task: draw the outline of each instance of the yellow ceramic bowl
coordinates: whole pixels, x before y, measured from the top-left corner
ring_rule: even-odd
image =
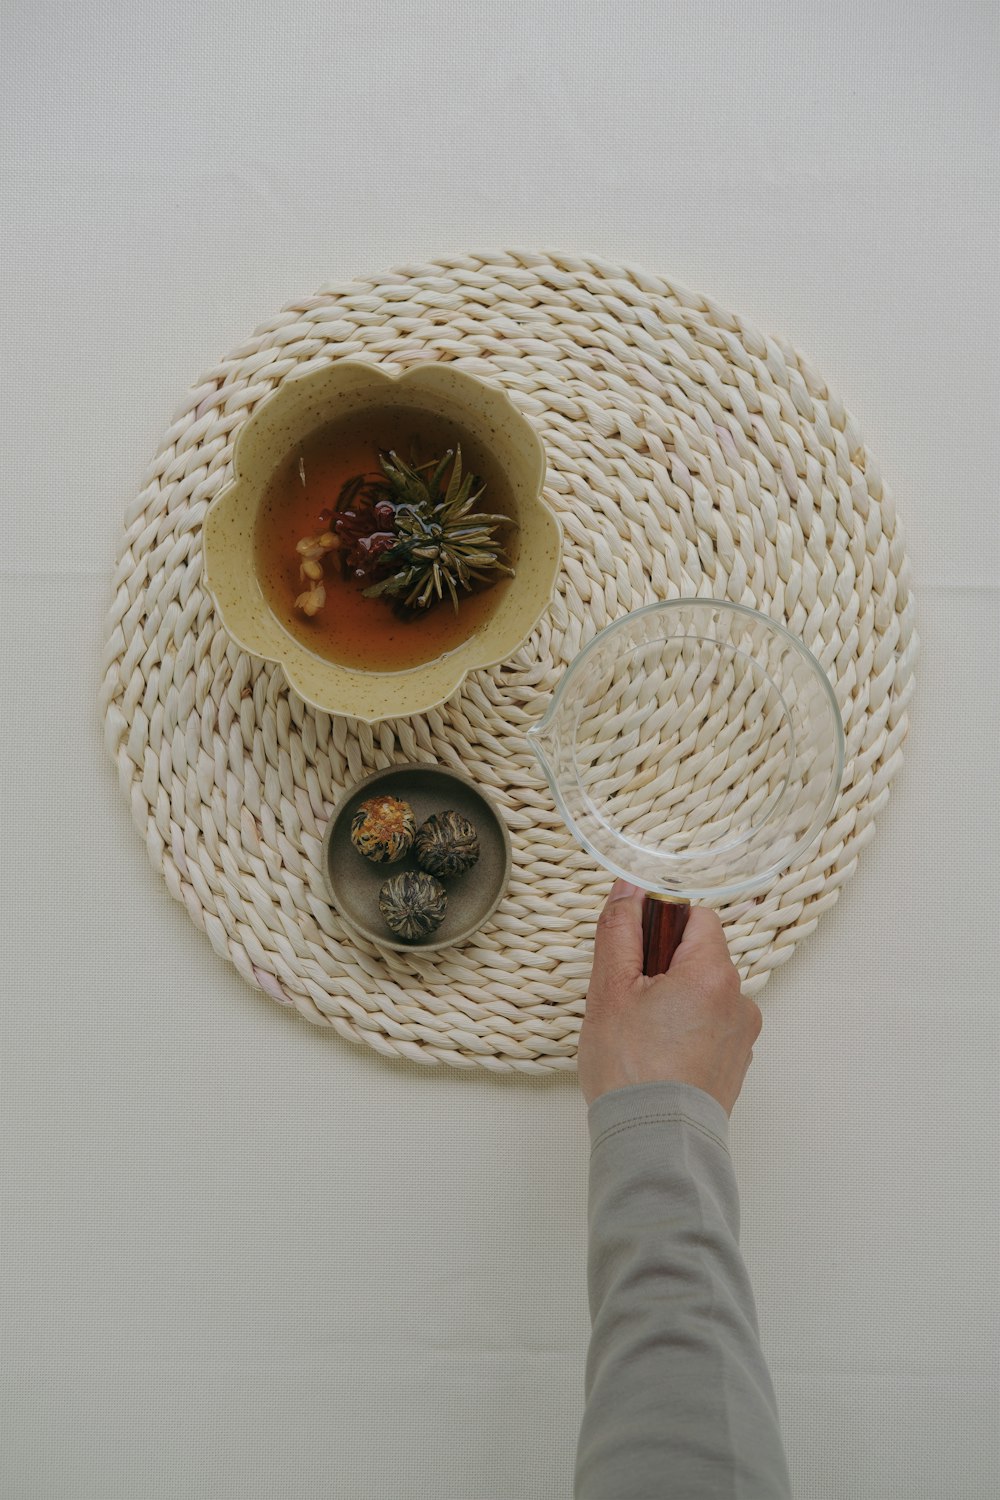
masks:
[[[541,497],[546,460],[539,436],[502,391],[446,364],[418,366],[393,379],[372,365],[342,360],[286,379],[257,409],[239,432],[234,451],[234,478],[211,505],[204,524],[205,578],[228,633],[251,654],[280,663],[291,685],[305,699],[323,710],[371,722],[420,713],[448,699],[471,670],[496,664],[512,655],[530,634],[549,603],[560,565],[561,539],[559,523]],[[505,472],[515,504],[519,535],[516,571],[492,615],[463,644],[436,660],[395,673],[355,670],[324,659],[289,634],[270,607],[256,574],[254,535],[258,509],[274,470],[311,432],[349,412],[389,403],[455,420],[478,438]]]

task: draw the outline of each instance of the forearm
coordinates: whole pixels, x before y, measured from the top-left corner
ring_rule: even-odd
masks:
[[[683,1084],[658,1084],[618,1090],[596,1099],[589,1112],[591,1142],[588,1275],[592,1332],[586,1372],[586,1404],[577,1457],[575,1500],[783,1500],[790,1492],[773,1390],[760,1345],[753,1295],[740,1251],[738,1194],[727,1146],[728,1122],[724,1109],[702,1091]]]

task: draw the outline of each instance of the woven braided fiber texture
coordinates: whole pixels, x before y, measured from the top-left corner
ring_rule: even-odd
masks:
[[[712,302],[654,274],[576,256],[510,251],[459,257],[325,288],[287,307],[196,383],[175,416],[126,519],[107,628],[102,701],[108,747],[152,862],[218,952],[279,1003],[382,1053],[426,1063],[539,1073],[574,1067],[596,921],[610,880],[568,836],[524,739],[572,657],[608,622],[652,601],[698,595],[742,602],[787,625],[817,655],[837,693],[848,745],[842,791],[820,842],[762,896],[720,910],[746,992],[754,996],[835,901],[873,833],[901,759],[916,650],[908,567],[894,504],[854,419],[800,354]],[[227,638],[202,583],[201,529],[207,507],[230,477],[233,440],[257,404],[291,373],[347,356],[394,370],[444,360],[503,387],[539,431],[549,456],[546,495],[564,525],[563,569],[554,603],[529,641],[510,662],[472,675],[447,704],[420,717],[372,726],[315,711],[290,690],[280,668],[247,655]],[[513,880],[495,918],[465,947],[423,957],[383,950],[350,934],[326,898],[318,861],[330,809],[349,785],[372,770],[405,760],[436,762],[467,772],[495,799],[511,830]]]

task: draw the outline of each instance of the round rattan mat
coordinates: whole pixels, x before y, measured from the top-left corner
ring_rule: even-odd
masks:
[[[574,1067],[596,920],[610,881],[569,838],[524,739],[570,659],[607,622],[653,600],[699,595],[741,601],[788,625],[818,656],[837,692],[848,745],[843,790],[820,843],[763,896],[722,909],[731,951],[751,995],[814,927],[854,870],[900,763],[916,648],[906,555],[894,505],[852,416],[800,354],[719,306],[657,275],[572,255],[501,252],[448,259],[334,286],[291,304],[205,374],[178,409],[125,524],[108,624],[103,697],[108,747],[152,861],[216,950],[274,999],[351,1040],[418,1062],[538,1073]],[[398,368],[443,359],[502,386],[538,428],[548,453],[547,497],[564,524],[564,563],[556,600],[528,643],[510,662],[472,676],[445,706],[418,718],[368,725],[315,711],[289,689],[280,668],[248,656],[228,639],[202,586],[201,527],[207,507],[229,477],[233,439],[257,403],[295,369],[348,356]],[[351,935],[327,900],[317,862],[326,821],[343,789],[368,772],[402,760],[436,761],[466,771],[491,794],[508,822],[515,857],[511,886],[493,921],[466,947],[423,957],[383,950]]]

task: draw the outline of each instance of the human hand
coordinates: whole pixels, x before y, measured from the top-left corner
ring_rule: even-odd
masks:
[[[580,1085],[588,1105],[611,1089],[647,1082],[680,1081],[709,1092],[730,1115],[742,1086],[762,1024],[760,1008],[741,993],[739,973],[731,962],[721,921],[710,909],[693,907],[667,974],[647,977],[643,973],[643,889],[617,880],[599,920],[586,1011],[579,1044],[578,1067]]]

